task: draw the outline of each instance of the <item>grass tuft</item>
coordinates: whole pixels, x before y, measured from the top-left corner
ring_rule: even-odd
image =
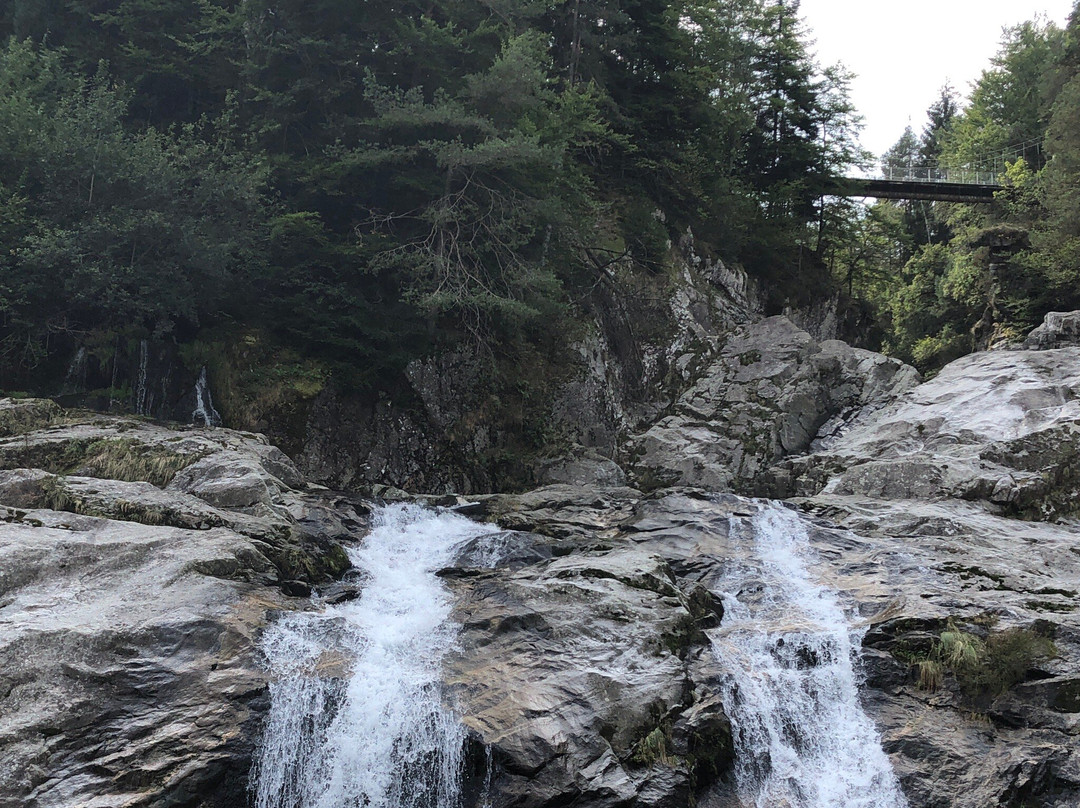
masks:
[[[42,443],[6,449],[2,465],[7,468],[38,468],[55,474],[93,477],[129,482],[144,481],[163,488],[181,471],[204,457],[205,453],[179,453],[160,445],[151,445],[129,438],[109,438],[105,439],[76,439],[58,443]]]
[[[996,698],[1026,678],[1028,672],[1035,664],[1054,657],[1057,652],[1052,641],[1038,632],[1022,628],[1013,628],[989,634],[985,641],[970,633],[960,630],[951,623],[926,654],[906,659],[915,667],[919,689],[934,691],[943,686],[947,674],[951,674],[964,694],[971,699],[983,700]]]
[[[920,689],[933,692],[939,689],[944,684],[944,669],[942,665],[938,660],[926,659],[917,662],[916,666],[918,674],[918,686]]]
[[[641,740],[634,755],[634,760],[641,765],[650,766],[658,764],[669,766],[676,764],[675,758],[669,753],[668,744],[668,734],[663,727],[657,727]]]

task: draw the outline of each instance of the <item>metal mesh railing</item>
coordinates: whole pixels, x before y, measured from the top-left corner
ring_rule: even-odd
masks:
[[[997,171],[965,168],[955,168],[920,166],[881,166],[882,170],[873,178],[890,181],[898,181],[987,185],[1000,185],[1000,175]]]
[[[984,155],[968,161],[963,166],[923,165],[879,165],[878,174],[869,178],[889,181],[943,183],[995,186],[1001,185],[1001,176],[1012,162],[1022,158],[1031,163],[1040,164],[1044,159],[1044,145],[1042,139],[1032,139],[1024,142],[1013,144],[991,155]]]

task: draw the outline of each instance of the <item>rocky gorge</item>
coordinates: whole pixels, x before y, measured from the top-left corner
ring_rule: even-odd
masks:
[[[330,431],[314,435],[299,466],[256,434],[62,410],[49,401],[7,399],[0,410],[0,505],[0,805],[55,806],[409,805],[424,806],[893,806],[973,808],[991,805],[1063,808],[1080,803],[1080,550],[1075,521],[1080,420],[1080,354],[1070,317],[1054,316],[1023,346],[964,357],[927,382],[898,361],[813,335],[786,317],[759,318],[738,283],[690,283],[671,306],[679,338],[637,353],[633,385],[610,328],[581,343],[583,371],[562,387],[554,408],[573,438],[536,473],[549,484],[524,493],[455,491],[444,473],[419,497],[400,490],[401,450],[384,444],[384,484],[358,497],[307,480],[342,486],[361,446],[329,449]],[[385,704],[423,705],[411,735],[358,720],[362,671],[401,669],[420,657],[434,661],[384,692]],[[334,750],[359,726],[390,741],[352,761],[406,760],[373,786],[312,773],[350,770]],[[444,548],[422,559],[385,533],[405,518],[376,499],[420,501],[399,534],[423,523],[416,548]],[[747,694],[770,675],[806,699],[753,712]],[[265,638],[307,615],[314,622],[293,637],[293,668],[276,668]],[[446,619],[428,626],[390,620],[415,591]],[[392,773],[450,771],[442,785],[414,793]],[[291,709],[296,743],[273,746],[262,728]],[[251,765],[284,773],[278,790],[248,785]],[[451,421],[431,392],[429,415]],[[738,679],[746,659],[762,677]],[[381,597],[373,575],[394,583]],[[650,378],[659,395],[638,395]],[[415,640],[443,636],[438,649]]]

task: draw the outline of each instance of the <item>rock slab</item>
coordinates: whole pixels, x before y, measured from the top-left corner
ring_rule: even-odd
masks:
[[[0,402],[0,423],[9,425],[8,437],[0,439],[0,758],[0,805],[30,808],[109,808],[168,805],[213,808],[246,804],[246,775],[267,702],[267,682],[256,652],[261,630],[277,611],[305,607],[312,587],[336,579],[347,565],[340,543],[363,532],[363,507],[305,486],[287,457],[259,437],[225,430],[174,429],[145,421],[65,412],[48,403]]]

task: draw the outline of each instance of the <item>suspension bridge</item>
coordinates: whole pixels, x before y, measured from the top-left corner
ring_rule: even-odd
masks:
[[[877,174],[873,176],[837,178],[835,196],[899,200],[917,200],[974,203],[988,203],[994,201],[994,194],[1004,189],[1001,179],[1009,163],[1021,158],[1036,166],[1044,160],[1043,143],[1041,139],[1033,139],[1007,148],[986,159],[974,160],[959,166],[939,165],[916,165],[911,161],[906,165],[882,160]]]

